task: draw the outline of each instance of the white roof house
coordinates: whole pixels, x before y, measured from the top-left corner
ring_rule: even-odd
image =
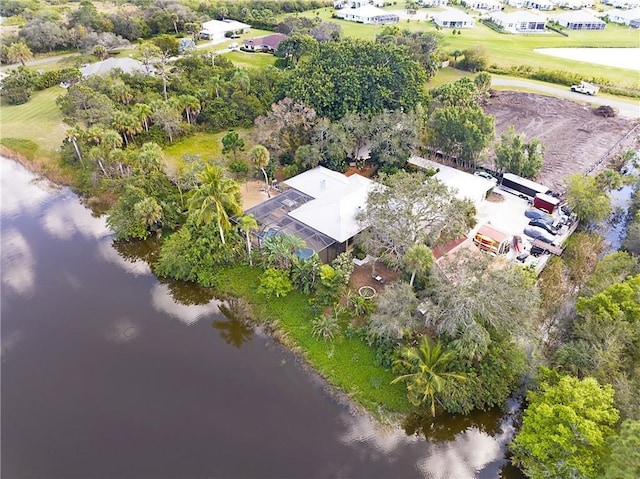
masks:
[[[90,64],[89,64],[79,69],[84,77],[86,77],[97,74],[104,74],[116,69],[120,69],[125,73],[130,73],[139,72],[148,73],[143,63],[132,58],[109,58],[105,60]]]
[[[569,11],[555,16],[552,19],[562,26],[572,30],[601,30],[605,28],[606,23],[600,19],[583,10],[579,10],[577,11]]]
[[[604,0],[603,3],[614,6],[614,7],[624,9],[631,9],[635,8],[640,7],[640,0]]]
[[[555,9],[555,4],[550,0],[525,0],[524,5],[525,8],[538,10],[545,11],[549,11]]]
[[[459,199],[469,199],[478,208],[486,199],[487,195],[496,185],[496,183],[484,178],[447,166],[432,161],[418,156],[412,156],[408,162],[413,165],[423,169],[430,169],[439,171],[434,177],[443,183],[448,187],[456,190],[455,196]]]
[[[593,0],[558,0],[556,3],[557,6],[561,8],[565,8],[573,10],[578,10],[584,8],[592,8],[595,3]]]
[[[443,7],[447,5],[448,4],[448,0],[419,0],[419,4],[424,7],[430,8],[437,7]]]
[[[640,19],[640,8],[636,8],[628,10],[614,9],[606,11],[606,16],[611,22],[625,25],[629,25],[634,20]]]
[[[471,16],[460,10],[451,8],[445,11],[434,13],[433,20],[435,24],[443,28],[471,28],[475,25],[475,21]]]
[[[386,11],[378,8],[372,5],[365,5],[358,8],[346,8],[336,11],[335,15],[339,18],[350,21],[367,24],[382,24],[397,23],[400,19],[398,15]]]
[[[506,31],[513,33],[526,33],[545,32],[546,20],[542,17],[533,13],[525,11],[517,11],[509,13],[501,12],[493,12],[491,15],[491,20],[497,25],[501,27]]]
[[[201,38],[211,40],[225,40],[225,34],[229,32],[243,32],[247,31],[252,27],[249,25],[235,20],[228,19],[224,20],[211,20],[202,24],[202,29],[199,33]]]
[[[501,10],[503,8],[502,4],[495,0],[463,0],[463,5],[471,9],[483,12],[488,12]]]
[[[372,5],[376,7],[384,7],[385,3],[385,0],[334,0],[333,5],[335,9],[350,8],[359,8],[366,5]]]
[[[356,220],[356,215],[365,207],[368,194],[377,184],[373,181],[357,174],[348,177],[340,173],[319,166],[284,181],[286,185],[312,197],[312,200],[289,212],[289,216],[333,239],[342,244],[363,230],[363,225]]]
[[[525,0],[504,0],[504,4],[510,6],[517,8],[523,8],[524,6]]]

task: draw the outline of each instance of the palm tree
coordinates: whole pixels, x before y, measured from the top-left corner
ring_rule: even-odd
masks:
[[[425,244],[416,244],[407,250],[403,258],[403,263],[412,273],[410,281],[410,285],[413,286],[415,278],[417,273],[424,274],[429,270],[433,263],[433,256],[431,251]]]
[[[24,41],[20,41],[10,45],[7,50],[7,56],[8,60],[12,63],[19,62],[24,66],[26,61],[30,60],[33,56],[32,52]]]
[[[108,56],[108,52],[105,46],[103,45],[98,44],[93,47],[93,54],[101,60],[105,60]]]
[[[142,127],[134,115],[129,114],[121,111],[116,111],[113,115],[111,125],[115,130],[122,134],[125,144],[129,145],[129,138],[132,138],[136,134],[141,132]]]
[[[266,147],[260,145],[256,145],[249,151],[249,156],[254,165],[260,169],[263,173],[265,180],[267,191],[268,197],[270,197],[268,176],[267,175],[265,168],[268,165],[270,158],[269,152]]]
[[[261,245],[264,251],[263,256],[269,265],[273,265],[282,270],[289,270],[292,264],[296,259],[296,253],[299,249],[307,247],[305,241],[297,236],[281,233],[279,233],[264,240]]]
[[[148,104],[138,103],[133,106],[132,113],[138,120],[144,128],[147,132],[149,128],[149,119],[154,111],[152,109]]]
[[[215,218],[222,243],[226,245],[224,232],[230,229],[229,215],[242,214],[241,204],[242,200],[239,186],[233,179],[223,177],[223,171],[219,166],[209,165],[198,176],[199,186],[194,189],[188,203],[189,210],[197,214],[197,224],[209,224]]]
[[[187,121],[190,125],[196,118],[201,110],[201,105],[199,99],[192,95],[182,95],[178,98],[179,106],[185,113]]]
[[[451,363],[456,357],[456,353],[452,350],[444,350],[439,341],[434,342],[427,336],[422,336],[418,347],[406,347],[402,348],[399,359],[394,360],[394,366],[408,372],[393,379],[392,384],[402,381],[407,382],[407,397],[412,404],[418,406],[430,400],[431,413],[435,418],[435,406],[436,396],[457,383],[466,379],[464,374],[450,371]]]
[[[245,234],[247,252],[250,266],[253,266],[252,261],[252,256],[250,235],[251,231],[254,231],[258,229],[258,224],[253,215],[242,215],[238,220],[238,224],[241,231]]]
[[[246,93],[248,93],[250,88],[250,78],[247,72],[239,70],[241,71],[236,71],[232,77],[231,81],[238,84],[241,89]]]
[[[72,127],[67,130],[66,135],[66,139],[71,142],[74,148],[76,155],[80,162],[84,165],[83,157],[82,156],[81,151],[78,144],[78,140],[82,138],[84,134],[83,130],[78,127]]]

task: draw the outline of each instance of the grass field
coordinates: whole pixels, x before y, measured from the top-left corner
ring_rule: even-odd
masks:
[[[222,138],[226,135],[227,131],[216,133],[197,133],[164,148],[165,159],[171,166],[178,167],[182,162],[183,155],[199,155],[204,160],[212,160],[217,163],[225,163],[231,159],[232,154],[222,155]],[[245,158],[247,153],[254,144],[251,138],[251,130],[243,128],[236,128],[234,129],[245,142],[245,147],[244,152],[238,152],[238,159]]]
[[[0,105],[0,116],[1,120],[0,137],[5,138],[22,138],[34,141],[40,146],[43,154],[50,153],[59,147],[65,136],[66,126],[62,120],[62,115],[55,102],[56,98],[65,92],[62,88],[55,86],[43,91],[35,92],[27,103],[22,105]]]
[[[266,53],[249,53],[241,51],[235,51],[223,54],[224,57],[232,61],[236,67],[248,69],[253,68],[261,68],[275,64],[276,58],[274,55]]]
[[[479,23],[473,28],[463,30],[461,35],[453,35],[450,29],[441,31],[444,41],[443,51],[451,52],[481,45],[487,50],[490,64],[505,68],[521,65],[574,72],[586,76],[596,76],[605,78],[620,86],[632,86],[639,83],[638,73],[632,70],[596,65],[542,55],[533,51],[537,48],[582,47],[639,47],[638,30],[614,24],[608,24],[604,31],[570,31],[568,38],[555,33],[536,35],[515,35],[498,33]],[[340,25],[345,36],[356,38],[373,40],[380,30],[380,26],[360,24],[331,18],[332,9],[325,8],[316,11],[306,12],[300,15],[315,16],[317,11],[319,17],[326,21],[331,21]],[[413,31],[436,31],[433,23],[424,21],[412,21],[401,20],[398,26]]]

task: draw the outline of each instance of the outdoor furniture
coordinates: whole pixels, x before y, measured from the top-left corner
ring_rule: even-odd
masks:
[[[376,275],[372,277],[374,280],[381,284],[385,284],[386,281],[385,278],[379,275]]]

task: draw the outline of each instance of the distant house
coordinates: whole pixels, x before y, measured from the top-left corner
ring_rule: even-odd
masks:
[[[428,8],[434,8],[447,6],[448,2],[448,0],[420,0],[418,3],[422,6]]]
[[[604,21],[583,10],[571,11],[557,15],[552,19],[560,25],[571,30],[603,30],[607,24]]]
[[[223,41],[228,33],[243,33],[249,31],[252,27],[249,25],[235,20],[227,19],[225,20],[212,20],[202,24],[202,30],[199,32],[202,39],[206,40]]]
[[[632,22],[636,21],[636,24],[640,19],[640,8],[636,8],[628,10],[616,9],[609,10],[605,12],[606,16],[610,22],[621,24],[625,25],[630,26]]]
[[[560,8],[575,10],[579,10],[583,8],[593,8],[595,3],[591,0],[557,0],[556,5]]]
[[[505,31],[513,33],[536,33],[545,32],[546,20],[540,16],[530,12],[522,11],[517,11],[509,13],[501,12],[495,12],[491,14],[491,20],[497,25],[503,28]]]
[[[532,9],[542,11],[550,11],[555,9],[555,4],[550,0],[525,0],[524,7],[528,9]]]
[[[524,8],[525,0],[504,0],[503,4],[516,8]]]
[[[385,0],[335,0],[333,4],[335,9],[352,8],[360,8],[366,5],[372,5],[380,8],[385,6]]]
[[[132,73],[136,72],[149,73],[142,62],[134,59],[125,57],[126,58],[109,58],[105,60],[86,65],[80,68],[80,71],[85,78],[92,75],[108,73],[116,69],[120,69],[125,73]]]
[[[340,173],[318,166],[285,181],[284,185],[290,187],[280,194],[247,210],[245,214],[254,215],[260,229],[254,234],[259,245],[266,238],[282,233],[294,235],[305,241],[307,248],[318,254],[322,261],[330,262],[339,254],[351,249],[354,237],[366,227],[355,218],[365,206],[368,194],[376,186],[375,182],[357,174],[348,177]]]
[[[433,15],[433,22],[437,25],[443,28],[472,28],[475,24],[474,19],[466,13],[452,8],[442,12],[438,12]]]
[[[640,0],[604,0],[603,3],[612,6],[616,8],[625,9],[632,9],[640,7]]]
[[[398,23],[400,19],[398,15],[386,11],[378,8],[372,5],[366,5],[356,8],[346,8],[336,11],[336,17],[346,20],[366,24],[385,24]]]
[[[466,7],[475,10],[482,12],[489,12],[502,10],[503,5],[495,0],[463,0],[462,4]]]
[[[282,41],[286,39],[287,35],[279,33],[251,39],[243,41],[242,50],[256,52],[275,52]]]

